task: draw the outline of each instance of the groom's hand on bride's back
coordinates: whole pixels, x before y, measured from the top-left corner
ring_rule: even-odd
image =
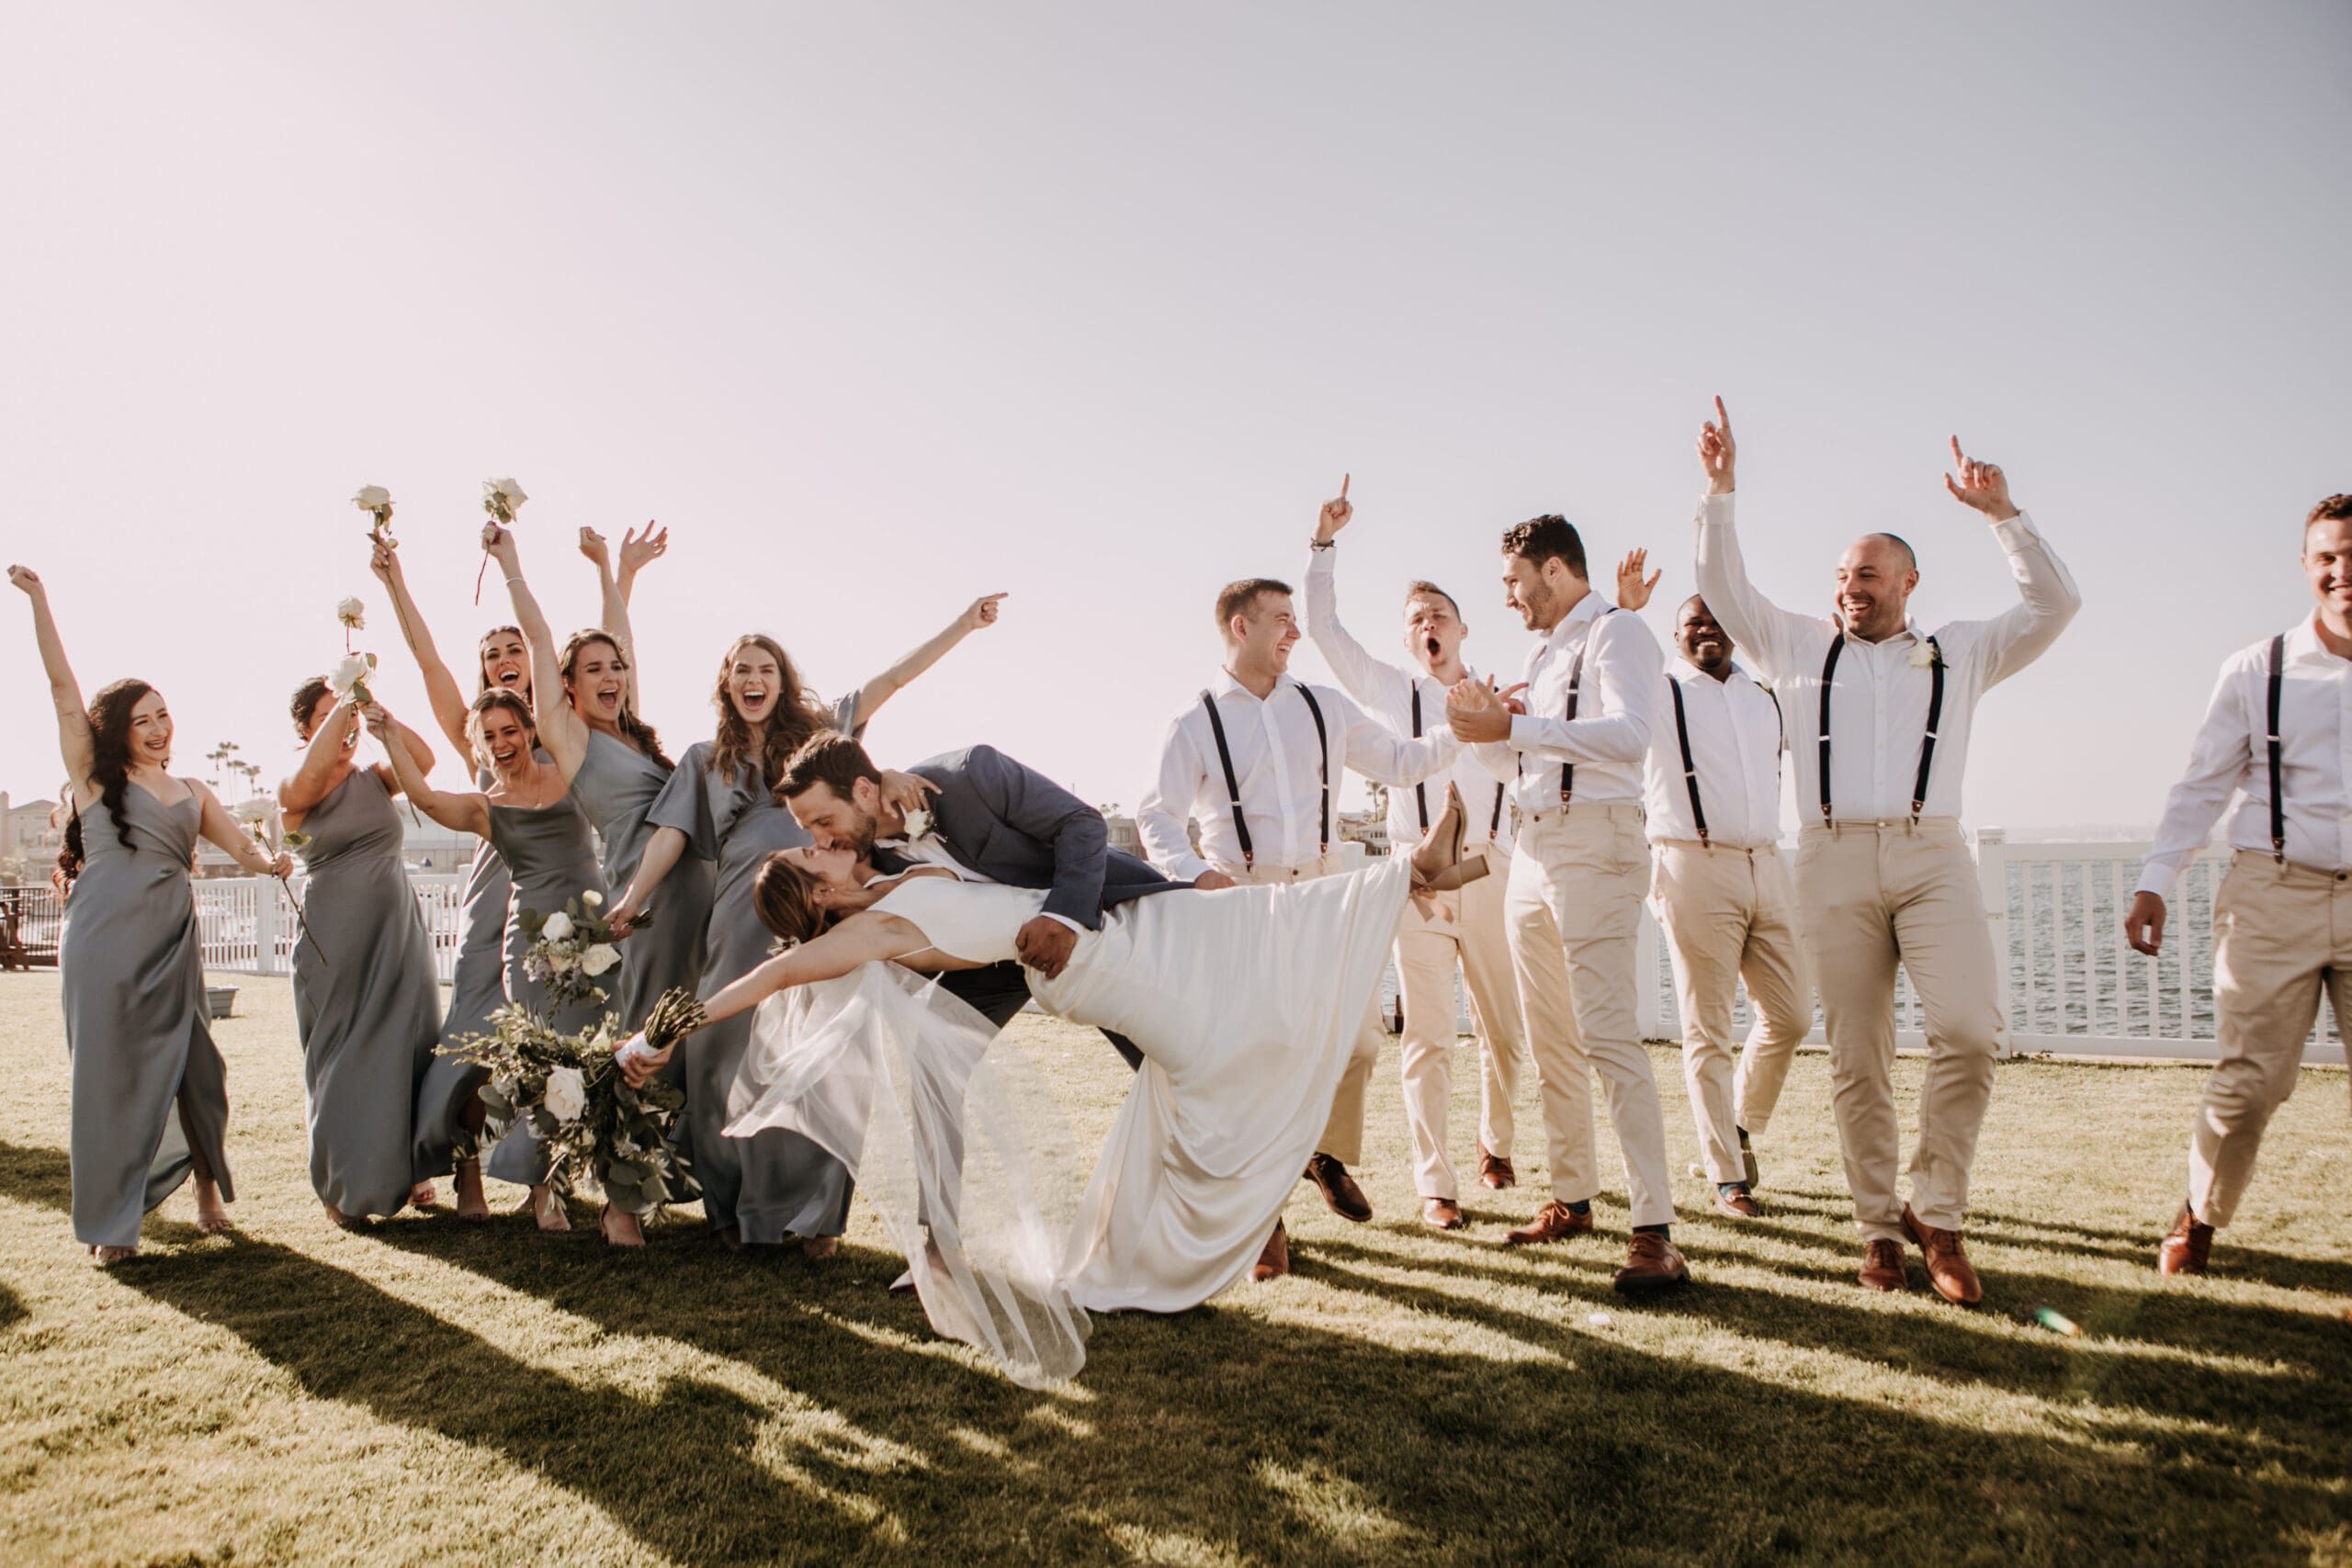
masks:
[[[1195,878],[1192,886],[1198,890],[1210,891],[1230,888],[1238,885],[1231,876],[1213,868],[1203,872]]]
[[[1057,978],[1062,973],[1074,951],[1077,934],[1071,928],[1047,916],[1038,915],[1024,924],[1016,935],[1016,955],[1023,964],[1038,971],[1046,979]]]

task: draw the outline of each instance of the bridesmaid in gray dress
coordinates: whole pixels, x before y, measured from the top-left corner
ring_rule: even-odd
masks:
[[[637,572],[667,551],[666,532],[649,525],[642,539],[631,529],[623,540],[619,574],[613,572],[605,540],[592,528],[580,529],[581,551],[597,567],[603,592],[603,625],[573,634],[558,653],[550,627],[522,572],[513,531],[503,530],[492,551],[503,569],[533,662],[538,739],[602,840],[602,872],[607,887],[626,888],[633,880],[653,827],[649,816],[674,770],[654,730],[638,716],[639,683],[628,599]],[[694,988],[703,970],[705,931],[714,895],[710,862],[692,857],[673,871],[648,908],[651,923],[622,944],[623,964],[612,1007],[627,1031],[638,1028],[654,1001],[671,987]],[[538,678],[552,669],[558,680]]]
[[[512,882],[505,940],[504,996],[535,1006],[558,1030],[571,1033],[593,1028],[605,1010],[584,1001],[553,1009],[543,986],[525,973],[528,940],[518,919],[526,908],[551,914],[583,893],[605,894],[589,825],[553,764],[537,749],[535,728],[525,700],[509,690],[492,689],[475,700],[470,713],[473,751],[496,776],[486,793],[445,794],[431,788],[401,749],[388,748],[398,782],[420,811],[444,826],[487,838],[508,867]],[[569,1229],[562,1204],[547,1182],[544,1161],[527,1128],[518,1127],[492,1152],[489,1174],[531,1186],[533,1210],[541,1229]],[[620,1245],[639,1245],[632,1218],[608,1209],[603,1223],[607,1239]],[[381,737],[393,731],[397,722],[379,705],[364,710],[369,731]]]
[[[265,853],[201,783],[168,774],[173,723],[162,695],[141,681],[114,682],[85,707],[39,576],[14,565],[8,577],[31,601],[37,642],[58,719],[61,749],[72,785],[69,851],[82,859],[61,941],[62,996],[71,1069],[70,1145],[73,1221],[76,1236],[102,1264],[118,1262],[136,1253],[142,1217],[194,1176],[199,1229],[210,1235],[230,1228],[224,1204],[235,1196],[223,1145],[228,1111],[224,1066],[210,1036],[189,866],[199,836],[225,850],[254,874],[286,874],[291,859]]]
[[[277,793],[283,824],[307,840],[298,852],[310,875],[305,902],[306,939],[297,942],[292,968],[297,1025],[303,1050],[312,1185],[331,1222],[346,1227],[434,1201],[433,1187],[413,1170],[416,1092],[439,1039],[438,995],[429,941],[402,859],[403,829],[390,768],[355,763],[360,728],[354,704],[335,699],[323,678],[312,678],[296,691],[292,708],[306,754]],[[430,772],[433,753],[414,733],[402,726],[389,744],[406,749],[419,773]]]
[[[609,913],[619,926],[645,908],[681,859],[689,854],[717,861],[718,870],[699,995],[706,999],[765,960],[772,939],[755,912],[752,884],[769,853],[811,841],[771,790],[792,752],[813,734],[829,728],[856,733],[889,698],[977,628],[995,624],[1001,593],[978,599],[944,630],[830,709],[817,705],[782,647],[763,635],[744,636],[729,649],[713,694],[719,719],[716,739],[693,745],[650,812],[653,829],[629,886]],[[851,1184],[845,1168],[814,1143],[792,1132],[772,1128],[745,1140],[725,1138],[728,1091],[750,1040],[750,1017],[746,1015],[705,1029],[685,1056],[691,1149],[708,1224],[732,1246],[775,1244],[797,1235],[809,1257],[831,1257],[846,1223]],[[901,793],[928,786],[895,774],[888,783]]]
[[[443,1047],[490,1030],[491,1014],[505,1001],[504,951],[511,891],[508,871],[487,837],[476,850],[463,894],[460,943],[439,1043]],[[490,1218],[479,1157],[455,1158],[457,1150],[473,1147],[483,1122],[477,1090],[487,1078],[486,1069],[437,1054],[418,1090],[413,1165],[420,1179],[455,1171],[458,1217],[478,1222]],[[469,701],[440,654],[406,584],[396,549],[381,543],[374,547],[370,568],[388,591],[407,645],[419,666],[435,723],[460,757],[472,757]],[[497,626],[481,638],[477,651],[477,694],[495,689],[513,691],[530,700],[528,651],[518,627]],[[477,767],[477,788],[488,792],[496,777],[488,767]]]

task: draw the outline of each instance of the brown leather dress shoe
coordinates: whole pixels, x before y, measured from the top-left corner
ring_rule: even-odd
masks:
[[[1461,1209],[1453,1200],[1441,1197],[1428,1197],[1423,1200],[1422,1220],[1425,1224],[1442,1231],[1454,1231],[1465,1228],[1467,1222]]]
[[[2207,1270],[2214,1228],[2196,1220],[2192,1211],[2184,1206],[2170,1232],[2163,1238],[2158,1250],[2158,1268],[2162,1274],[2202,1276]]]
[[[1923,1252],[1931,1285],[1939,1295],[1957,1305],[1974,1306],[1982,1301],[1981,1280],[1964,1254],[1959,1231],[1928,1226],[1919,1221],[1906,1203],[1902,1213],[1903,1225]]]
[[[1871,1289],[1890,1292],[1907,1291],[1909,1284],[1901,1245],[1894,1240],[1883,1238],[1868,1242],[1863,1263],[1858,1273],[1859,1283]]]
[[[1595,1225],[1589,1211],[1578,1214],[1564,1201],[1555,1200],[1546,1202],[1529,1224],[1508,1231],[1505,1239],[1507,1247],[1555,1241],[1590,1233]]]
[[[1717,1213],[1732,1218],[1756,1218],[1761,1215],[1760,1206],[1746,1188],[1734,1186],[1728,1192],[1718,1187],[1713,1199],[1713,1206]]]
[[[1262,1283],[1286,1275],[1291,1272],[1284,1224],[1279,1219],[1253,1269],[1253,1281]]]
[[[1304,1175],[1316,1184],[1325,1201],[1334,1213],[1351,1222],[1362,1223],[1372,1219],[1372,1206],[1340,1160],[1318,1152],[1310,1158]]]
[[[1480,1169],[1479,1178],[1481,1184],[1491,1190],[1499,1190],[1513,1187],[1516,1183],[1515,1170],[1510,1157],[1491,1155],[1482,1144],[1479,1147]]]
[[[1626,1264],[1616,1272],[1611,1282],[1619,1293],[1637,1294],[1688,1283],[1690,1272],[1684,1258],[1667,1237],[1654,1233],[1637,1232],[1632,1236]]]

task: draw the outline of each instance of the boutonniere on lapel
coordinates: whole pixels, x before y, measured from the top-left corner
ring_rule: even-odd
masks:
[[[1932,642],[1924,640],[1916,644],[1909,657],[1909,663],[1912,668],[1926,669],[1932,668],[1940,661],[1939,649]]]
[[[931,835],[933,830],[933,814],[927,809],[915,808],[903,812],[904,828],[903,838],[909,843],[917,842]]]

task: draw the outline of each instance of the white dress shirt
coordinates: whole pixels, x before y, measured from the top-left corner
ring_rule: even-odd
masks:
[[[1862,822],[1909,819],[1933,682],[1927,635],[1915,622],[1878,644],[1845,637],[1831,697],[1831,796],[1834,820]],[[2081,606],[2080,592],[2028,516],[2022,513],[1990,528],[2010,560],[2022,603],[1991,620],[1947,622],[1934,633],[1945,665],[1944,697],[1923,817],[1959,818],[1973,711],[1984,690],[2023,669],[2050,646]],[[1697,520],[1696,587],[1712,613],[1777,694],[1781,705],[1801,820],[1819,820],[1820,683],[1829,645],[1843,635],[1837,621],[1787,612],[1761,597],[1748,580],[1733,525],[1733,496],[1710,494],[1702,502]]]
[[[1305,583],[1305,629],[1309,639],[1330,666],[1345,692],[1395,733],[1410,738],[1447,731],[1446,684],[1427,673],[1382,660],[1364,649],[1340,624],[1336,604],[1336,547],[1311,550]],[[1431,821],[1443,811],[1443,784],[1453,782],[1464,800],[1467,846],[1508,854],[1511,838],[1507,789],[1471,751],[1464,750],[1442,777],[1411,788],[1393,789],[1388,793],[1387,827],[1392,847],[1416,844],[1424,833],[1423,802]],[[1419,696],[1419,727],[1414,725],[1414,696]]]
[[[1211,688],[1228,743],[1257,866],[1291,869],[1314,863],[1338,838],[1339,802],[1346,768],[1389,786],[1411,785],[1447,770],[1461,749],[1447,726],[1420,741],[1399,739],[1333,686],[1314,686],[1329,746],[1318,771],[1316,725],[1299,682],[1285,674],[1263,701],[1221,669]],[[1207,710],[1197,698],[1176,715],[1164,739],[1158,779],[1136,815],[1148,858],[1172,880],[1191,882],[1215,864],[1239,866],[1246,863]],[[1184,829],[1188,818],[1201,824],[1202,853],[1194,854]],[[1327,845],[1320,810],[1325,776],[1331,804]]]
[[[2269,638],[2224,660],[2184,773],[2170,793],[2137,889],[2168,897],[2182,868],[2203,848],[2234,792],[2238,800],[2226,831],[2231,846],[2271,855],[2267,704]],[[2352,867],[2352,662],[2327,650],[2308,615],[2285,635],[2279,724],[2285,858],[2295,864],[2334,874]]]
[[[1781,716],[1772,697],[1737,666],[1721,682],[1679,658],[1659,690],[1645,772],[1646,829],[1651,842],[1699,840],[1675,719],[1674,692],[1680,691],[1698,792],[1712,843],[1746,851],[1774,843],[1779,838]]]
[[[1572,765],[1574,801],[1588,804],[1636,804],[1643,799],[1646,753],[1662,694],[1663,656],[1658,644],[1636,614],[1620,613],[1598,593],[1589,592],[1528,655],[1522,672],[1526,713],[1512,716],[1510,739],[1475,748],[1492,775],[1508,782],[1521,818],[1561,809],[1563,766]],[[1568,686],[1580,650],[1584,654],[1576,719],[1566,718]]]

